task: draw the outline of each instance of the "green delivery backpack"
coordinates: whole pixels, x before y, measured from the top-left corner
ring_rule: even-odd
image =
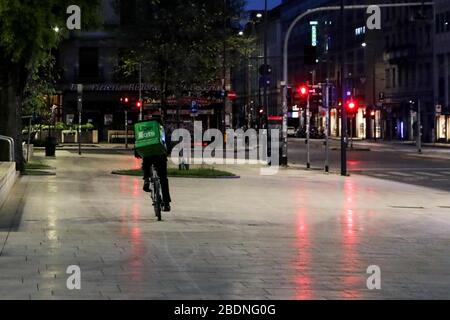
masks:
[[[146,121],[135,124],[135,137],[136,141],[135,146],[136,152],[142,157],[162,156],[167,154],[166,141],[165,133],[163,126],[159,122],[155,121]]]

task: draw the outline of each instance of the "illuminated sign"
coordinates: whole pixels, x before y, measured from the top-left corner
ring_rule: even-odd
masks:
[[[310,21],[311,29],[311,41],[312,39],[311,45],[315,47],[316,47],[318,43],[317,42],[317,28],[318,22],[316,21]]]

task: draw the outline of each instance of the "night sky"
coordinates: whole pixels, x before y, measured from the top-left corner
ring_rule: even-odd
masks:
[[[247,0],[248,3],[247,8],[251,10],[258,9],[263,9],[264,7],[264,0]],[[281,0],[268,0],[269,8],[272,8],[281,3]]]

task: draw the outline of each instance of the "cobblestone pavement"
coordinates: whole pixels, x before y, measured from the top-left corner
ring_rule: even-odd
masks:
[[[56,158],[47,162],[57,168],[55,176],[24,176],[16,185],[10,198],[0,212],[0,299],[371,299],[450,298],[450,198],[447,192],[361,176],[345,177],[298,170],[282,170],[277,176],[260,176],[256,166],[231,168],[241,179],[211,180],[171,179],[173,198],[173,213],[165,215],[163,223],[155,220],[148,197],[142,192],[140,178],[114,176],[109,173],[114,169],[138,167],[139,163],[130,156],[105,154],[101,155],[89,154],[80,158],[73,152],[59,151]],[[371,264],[381,267],[382,290],[368,291],[366,270]],[[81,267],[81,290],[68,290],[66,268],[72,265]]]

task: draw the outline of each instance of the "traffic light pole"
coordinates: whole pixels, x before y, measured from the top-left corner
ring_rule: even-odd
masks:
[[[284,40],[283,53],[283,79],[281,82],[283,98],[282,96],[283,117],[282,140],[282,159],[281,164],[287,167],[288,161],[288,139],[287,135],[288,121],[288,106],[287,97],[289,81],[288,72],[288,53],[290,37],[295,26],[304,18],[309,15],[320,12],[329,11],[341,11],[341,16],[344,18],[342,22],[342,33],[344,36],[343,41],[345,38],[345,10],[357,10],[366,9],[371,5],[349,5],[345,6],[344,0],[341,0],[341,6],[332,6],[309,9],[295,18],[287,30]],[[423,2],[396,3],[386,4],[373,4],[381,8],[404,7],[414,7],[434,5],[434,2]],[[344,163],[342,165],[341,175],[347,175],[346,169],[346,154],[341,159]],[[342,61],[345,59],[345,47],[343,44],[342,51],[344,54]],[[341,80],[346,77],[341,73]],[[341,148],[346,145],[341,141]],[[345,89],[343,88],[342,91],[345,97]],[[344,102],[342,102],[342,106],[344,106]],[[342,87],[344,87],[343,82]]]
[[[128,112],[129,111],[125,110],[125,148],[128,149]]]
[[[143,111],[142,94],[142,63],[139,63],[139,100],[140,106],[139,121],[142,121],[143,119]],[[128,123],[127,121],[127,125],[128,127]]]
[[[326,87],[325,100],[326,114],[325,135],[325,144],[326,152],[325,169],[325,173],[329,173],[330,169],[329,166],[330,160],[329,162],[330,156],[330,147],[329,140],[330,120],[330,104],[331,106],[330,99],[330,87],[327,79]]]
[[[417,102],[418,106],[418,113],[417,128],[418,132],[417,137],[417,143],[418,153],[421,154],[422,154],[422,133],[421,114],[421,102],[419,98]]]
[[[353,115],[351,115],[350,122],[350,148],[353,149],[354,147],[353,130],[354,120]]]
[[[268,76],[268,1],[266,0],[265,1],[264,25],[264,66],[265,64],[264,71],[264,105],[265,117],[264,117],[266,128],[267,129],[269,113],[268,98],[268,82],[267,84]]]
[[[82,119],[83,99],[83,91],[84,89],[82,84],[78,84],[77,87],[77,92],[78,96],[77,101],[78,99],[78,105],[77,107],[79,116],[78,135],[78,148],[79,154],[81,157],[82,153],[81,143],[82,123]]]
[[[311,167],[310,156],[310,124],[311,120],[310,115],[310,99],[309,84],[308,86],[307,104],[306,115],[306,134],[307,154],[307,169],[310,169]]]
[[[345,106],[346,104],[345,99],[346,95],[345,84],[345,44],[346,34],[345,30],[346,26],[345,19],[345,0],[341,0],[341,63],[340,77],[341,87],[341,176],[347,176],[347,114]]]

